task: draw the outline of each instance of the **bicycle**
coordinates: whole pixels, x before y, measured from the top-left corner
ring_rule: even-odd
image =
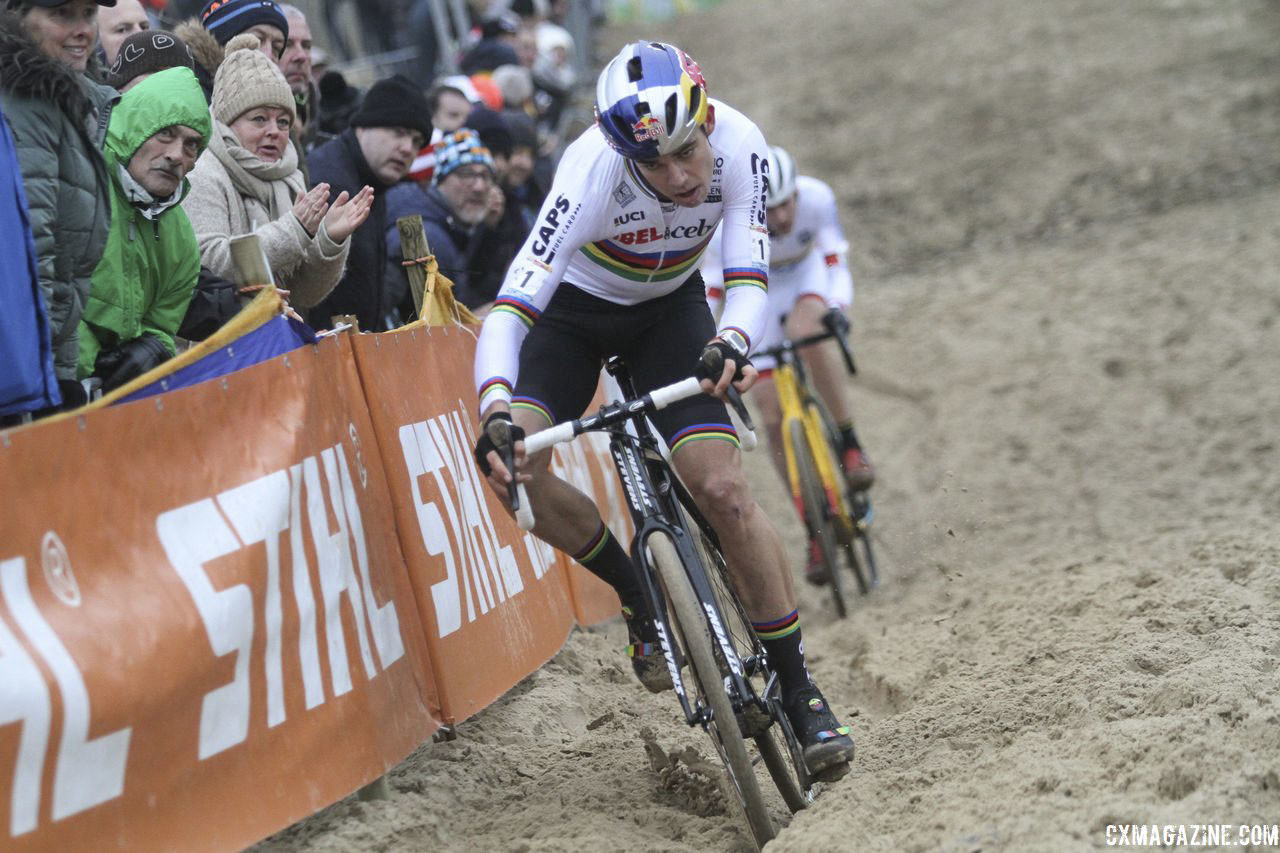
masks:
[[[834,338],[839,343],[844,363],[850,375],[856,374],[856,367],[843,330],[829,313],[823,320],[827,331],[761,350],[757,355],[776,358],[773,376],[779,402],[788,485],[812,540],[817,542],[838,617],[847,617],[846,585],[836,552],[842,550],[861,594],[866,595],[879,583],[879,573],[869,534],[873,511],[867,492],[850,489],[843,475],[837,450],[842,444],[838,428],[811,386],[799,350]]]
[[[606,365],[628,399],[607,404],[593,414],[544,429],[525,438],[526,453],[530,455],[593,430],[609,434],[611,452],[636,530],[630,549],[655,620],[663,653],[687,724],[706,729],[726,770],[726,793],[745,819],[758,847],[773,839],[776,827],[755,771],[762,761],[789,812],[799,811],[814,800],[817,781],[807,771],[801,747],[783,710],[778,680],[733,588],[717,536],[662,453],[645,417],[667,405],[702,392],[698,378],[689,378],[638,397],[624,363],[615,358]],[[512,503],[521,528],[533,529],[533,514],[522,485],[517,488]],[[738,429],[745,450],[755,443],[746,409],[733,391],[733,403],[746,427]],[[755,744],[754,756],[745,743],[748,738]]]

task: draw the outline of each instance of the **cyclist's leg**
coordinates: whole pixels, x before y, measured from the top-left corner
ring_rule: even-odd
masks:
[[[567,285],[561,288],[523,343],[520,355],[520,372],[511,405],[513,422],[530,434],[558,422],[581,415],[594,395],[604,354],[598,339],[614,332],[595,298]],[[616,588],[624,605],[646,609],[629,556],[601,519],[599,509],[591,498],[550,471],[550,449],[528,458],[523,470],[533,478],[525,484],[535,516],[534,534],[579,562]]]
[[[819,345],[805,348],[801,352],[813,383],[835,421],[840,424],[853,420],[853,409],[849,392],[850,379],[835,341],[826,341]],[[794,339],[822,333],[826,330],[821,320],[829,309],[824,299],[816,294],[807,293],[802,295],[793,306],[786,323],[787,336]]]
[[[761,370],[758,379],[752,387],[749,395],[754,404],[759,429],[764,432],[767,439],[769,459],[785,486],[787,479],[784,444],[782,433],[781,414],[776,387],[771,370]]]
[[[853,757],[853,742],[826,705],[807,671],[792,579],[779,532],[751,494],[742,466],[740,449],[723,402],[700,394],[654,414],[653,421],[671,449],[674,466],[702,511],[717,532],[734,585],[778,675],[788,718],[804,746],[805,761],[811,772],[838,775]],[[640,342],[625,353],[638,389],[642,392],[683,378],[691,372],[702,348],[715,330],[698,276],[662,301],[661,312]]]
[[[840,431],[844,446],[841,450],[842,461],[851,485],[858,489],[866,489],[874,480],[874,472],[861,447],[854,428],[854,416],[850,390],[850,378],[835,341],[827,341],[820,345],[806,348],[802,353],[814,386]],[[786,331],[789,337],[798,338],[821,333],[825,330],[822,319],[829,309],[828,302],[819,294],[805,291],[796,301],[786,321]]]

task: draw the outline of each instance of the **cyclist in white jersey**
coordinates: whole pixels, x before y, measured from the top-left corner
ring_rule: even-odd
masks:
[[[757,378],[747,354],[764,325],[769,259],[765,206],[767,148],[757,127],[737,110],[708,98],[699,67],[680,49],[655,41],[629,44],[601,71],[596,90],[597,122],[566,149],[534,229],[516,256],[478,339],[475,374],[483,426],[476,450],[477,463],[503,501],[512,478],[497,450],[510,429],[518,469],[538,521],[533,533],[583,564],[618,590],[632,642],[628,648],[637,676],[652,691],[671,685],[657,642],[657,635],[627,550],[610,533],[592,499],[548,471],[550,452],[524,459],[523,435],[584,413],[595,391],[600,368],[607,356],[623,356],[640,393],[697,373],[705,349],[725,357],[723,374],[703,379],[707,392],[657,412],[652,421],[671,449],[673,464],[718,533],[738,592],[776,668],[789,720],[803,743],[806,763],[813,773],[832,779],[846,772],[855,747],[846,727],[837,721],[805,667],[795,596],[779,534],[750,493],[743,473],[737,437],[721,400],[729,383],[745,391]],[[707,305],[698,264],[718,224],[723,231],[725,307],[718,327]]]
[[[835,195],[830,186],[816,178],[798,174],[793,158],[780,146],[769,147],[769,184],[766,203],[771,252],[767,323],[756,348],[767,349],[788,338],[797,339],[823,332],[829,325],[845,331],[848,327],[847,313],[853,302],[854,288],[847,262],[848,243],[841,227]],[[855,432],[847,372],[834,341],[806,349],[802,354],[815,387],[842,433],[841,463],[850,486],[858,491],[870,488],[876,476]],[[761,375],[752,392],[774,453],[770,456],[781,477],[786,478],[778,398],[771,376],[774,360],[766,355],[753,360]],[[725,284],[720,272],[721,244],[718,233],[706,251],[702,272],[712,313],[718,313],[725,300]],[[811,539],[805,577],[814,584],[826,583],[827,575],[816,541]]]

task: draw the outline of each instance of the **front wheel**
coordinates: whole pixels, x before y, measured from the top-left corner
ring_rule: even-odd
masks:
[[[659,532],[649,536],[647,543],[665,597],[670,606],[670,620],[673,637],[691,663],[690,683],[696,695],[689,698],[709,713],[707,730],[727,772],[729,798],[736,803],[746,819],[757,847],[762,847],[774,837],[775,831],[746,750],[744,738],[725,688],[722,674],[714,653],[710,628],[674,544],[667,534]]]
[[[847,615],[844,582],[840,572],[840,563],[837,538],[832,519],[831,505],[821,481],[802,421],[791,420],[788,437],[796,465],[805,524],[812,540],[817,543],[818,551],[838,616],[844,619]]]

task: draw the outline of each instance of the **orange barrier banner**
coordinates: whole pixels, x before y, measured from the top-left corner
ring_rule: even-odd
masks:
[[[552,464],[553,472],[587,494],[595,496],[604,521],[624,548],[628,549],[633,529],[609,449],[607,436],[601,433],[586,433],[573,441],[557,447]],[[566,560],[569,565],[567,576],[576,620],[583,625],[596,624],[619,616],[620,603],[614,590],[577,563]],[[591,407],[598,407],[603,398],[598,395]]]
[[[7,499],[0,520],[0,849],[237,849],[290,824],[379,776],[429,736],[439,723],[440,708],[420,617],[397,540],[391,496],[348,340],[338,337],[189,389],[0,435],[0,488]]]
[[[471,455],[476,439],[472,374],[475,340],[466,328],[412,326],[389,334],[360,336],[353,344],[391,491],[401,545],[421,614],[446,722],[463,719],[479,711],[560,650],[575,620],[563,556],[519,528],[484,483]]]

